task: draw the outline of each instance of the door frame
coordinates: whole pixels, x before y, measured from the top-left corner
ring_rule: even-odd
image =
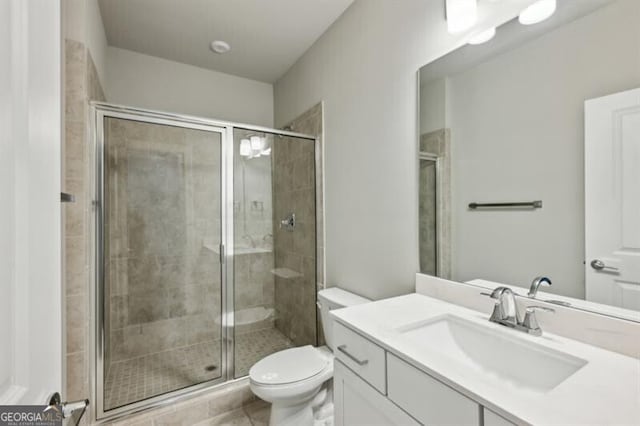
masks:
[[[5,314],[1,322],[3,340],[3,373],[0,379],[0,404],[47,404],[51,394],[64,388],[64,365],[65,345],[63,329],[64,298],[62,258],[62,208],[60,204],[61,178],[61,160],[63,128],[61,7],[60,0],[3,0],[1,13],[3,40],[0,47],[3,62],[0,66],[0,112],[0,152],[3,184],[2,241],[2,296],[9,303],[2,308]]]

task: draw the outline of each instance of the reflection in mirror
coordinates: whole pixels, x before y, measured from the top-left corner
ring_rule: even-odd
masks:
[[[556,14],[538,25],[524,26],[515,19],[498,28],[496,36],[482,45],[467,45],[420,69],[419,227],[421,272],[489,287],[505,284],[521,287],[526,295],[534,277],[549,276],[552,286],[541,286],[535,297],[640,321],[640,124],[640,2],[636,0],[585,0],[559,2]]]

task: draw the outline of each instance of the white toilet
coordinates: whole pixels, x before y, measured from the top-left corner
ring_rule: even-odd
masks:
[[[370,300],[338,288],[335,287],[319,291],[318,296],[322,325],[327,346],[316,348],[311,345],[283,350],[268,356],[254,364],[249,373],[251,391],[260,398],[272,404],[271,409],[270,426],[313,426],[313,409],[326,403],[327,397],[331,398],[331,389],[323,389],[323,384],[333,377],[332,330],[333,322],[329,314],[329,310],[366,303]]]

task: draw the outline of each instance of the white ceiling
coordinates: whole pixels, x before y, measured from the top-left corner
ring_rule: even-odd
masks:
[[[98,0],[109,45],[247,78],[272,83],[284,74],[295,62],[345,10],[354,0]],[[209,42],[217,39],[229,42],[233,50],[223,55],[214,54],[209,49]]]

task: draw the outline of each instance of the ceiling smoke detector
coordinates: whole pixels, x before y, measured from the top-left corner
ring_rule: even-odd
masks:
[[[226,42],[221,40],[215,40],[210,43],[210,48],[213,52],[218,54],[222,54],[226,53],[231,50],[231,46]]]

